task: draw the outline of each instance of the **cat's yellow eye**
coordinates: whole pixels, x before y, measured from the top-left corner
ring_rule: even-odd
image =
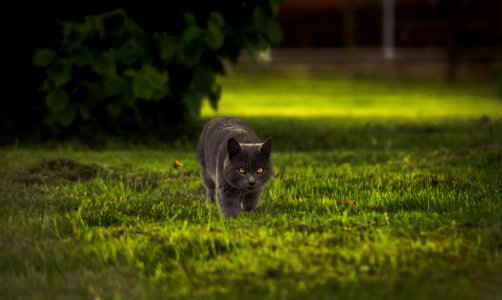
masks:
[[[246,169],[244,168],[240,168],[239,171],[239,173],[244,174],[246,173]]]
[[[258,168],[256,172],[259,174],[262,174],[264,171],[264,169],[262,168]]]

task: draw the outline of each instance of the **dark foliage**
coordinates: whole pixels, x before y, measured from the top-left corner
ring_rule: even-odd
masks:
[[[103,2],[71,1],[67,3],[0,1],[0,61],[4,79],[3,96],[0,100],[1,144],[9,143],[16,139],[34,138],[41,140],[48,138],[64,138],[76,136],[98,144],[112,135],[131,141],[144,141],[150,138],[175,138],[186,132],[197,118],[203,100],[207,98],[215,109],[222,90],[215,77],[225,74],[224,61],[236,63],[243,48],[253,51],[262,50],[281,39],[281,32],[275,20],[277,0],[214,0],[210,1],[107,1]]]

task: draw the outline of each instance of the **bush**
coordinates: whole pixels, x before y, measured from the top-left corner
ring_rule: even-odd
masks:
[[[118,135],[127,139],[142,140],[147,136],[159,138],[174,138],[185,132],[198,116],[203,100],[208,99],[212,107],[216,109],[221,92],[216,77],[225,73],[224,61],[236,63],[242,47],[252,51],[262,50],[281,39],[281,32],[274,18],[277,4],[275,0],[249,1],[185,1],[172,5],[167,1],[147,5],[143,3],[125,2],[113,9],[113,4],[108,3],[107,11],[93,14],[72,12],[59,8],[63,13],[56,13],[52,20],[58,26],[52,26],[52,43],[49,37],[35,46],[39,49],[32,53],[33,64],[43,71],[43,77],[39,74],[40,93],[34,97],[44,97],[35,103],[21,99],[27,114],[37,121],[32,126],[42,136],[71,136],[76,134],[87,139],[105,138],[111,135]],[[7,134],[16,135],[21,115],[4,113]],[[97,7],[83,5],[84,11],[97,12]],[[2,103],[3,108],[10,106]]]

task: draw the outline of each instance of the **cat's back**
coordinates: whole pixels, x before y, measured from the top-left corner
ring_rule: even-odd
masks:
[[[226,150],[226,144],[229,138],[233,137],[240,143],[256,143],[260,140],[250,126],[244,121],[237,118],[229,117],[221,117],[209,121],[205,126],[200,137],[197,152],[197,154],[199,161],[205,157],[213,155],[220,151]]]
[[[205,132],[205,136],[206,140],[211,140],[218,141],[218,143],[224,142],[226,143],[231,136],[241,143],[254,143],[259,141],[257,136],[249,125],[245,122],[237,118],[227,117],[219,117],[221,118],[214,119],[210,121],[206,124]]]

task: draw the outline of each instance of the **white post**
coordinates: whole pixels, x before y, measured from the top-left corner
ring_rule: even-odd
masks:
[[[383,21],[382,27],[383,43],[382,48],[383,46],[383,54],[386,59],[393,59],[395,56],[394,32],[395,28],[394,2],[394,0],[383,0],[383,13],[382,17]]]

